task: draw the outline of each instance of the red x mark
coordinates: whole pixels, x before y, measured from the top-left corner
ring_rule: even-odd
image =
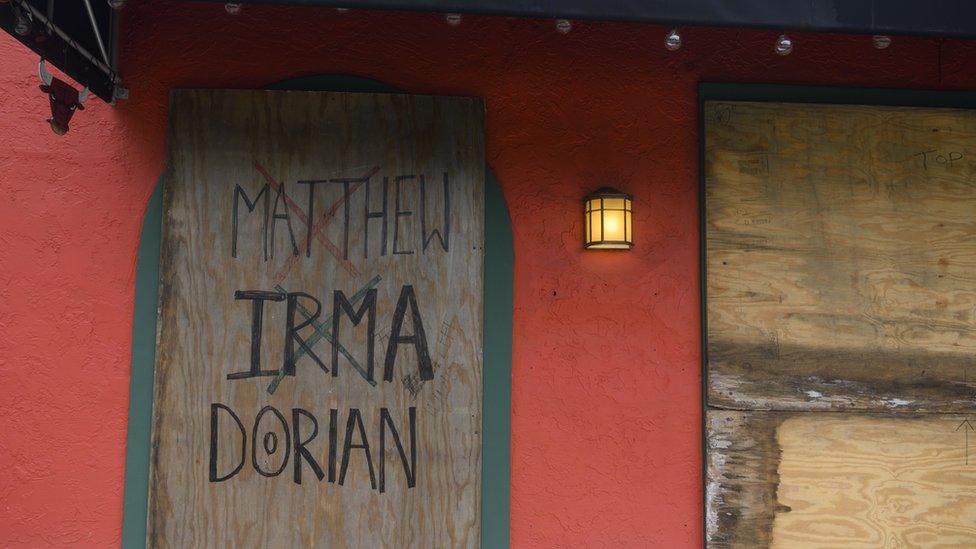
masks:
[[[353,276],[359,276],[359,272],[353,264],[342,257],[342,251],[322,232],[335,217],[335,213],[345,200],[343,196],[334,202],[331,206],[315,224],[311,226],[312,235],[338,260],[340,265]],[[275,278],[275,283],[280,284],[298,261],[300,256],[291,255],[277,272]],[[300,221],[308,227],[309,223],[308,215],[285,193],[285,202],[289,209],[294,212]],[[254,166],[263,176],[271,187],[277,192],[282,183],[275,180],[263,166],[254,161]],[[376,166],[364,175],[361,181],[355,183],[350,189],[350,195],[355,193],[365,182],[379,171],[380,167]],[[302,250],[302,255],[308,250]]]

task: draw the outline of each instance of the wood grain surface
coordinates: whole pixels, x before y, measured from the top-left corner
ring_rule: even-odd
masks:
[[[886,548],[931,547],[960,548],[976,546],[976,452],[966,444],[976,442],[964,416],[952,414],[872,414],[709,410],[707,416],[708,439],[706,525],[707,546],[726,548]]]
[[[976,547],[976,466],[966,465],[965,433],[957,431],[961,417],[938,414],[912,418],[839,415],[835,414],[800,414],[784,421],[776,431],[781,453],[777,498],[780,506],[791,511],[777,513],[773,527],[773,548],[844,547],[853,549],[885,547]]]
[[[973,216],[976,206],[976,112],[949,109],[769,103],[705,103],[706,288],[708,404],[737,409],[776,409],[972,411],[976,388],[976,229]]]
[[[184,90],[171,95],[153,430],[148,545],[156,547],[476,547],[479,541],[483,248],[483,106],[478,99],[340,93]],[[264,324],[254,329],[258,302]],[[244,292],[266,292],[263,302]]]

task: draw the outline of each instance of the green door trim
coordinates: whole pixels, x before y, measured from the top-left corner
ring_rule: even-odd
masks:
[[[512,321],[514,254],[510,219],[501,189],[490,167],[486,167],[485,192],[485,230],[482,448],[481,547],[486,548],[508,548],[509,539]],[[133,324],[132,359],[126,447],[122,547],[132,549],[145,547],[147,518],[151,423],[156,334],[162,211],[162,179],[149,199],[144,219],[137,259]],[[347,75],[326,75],[296,78],[270,85],[266,89],[352,92],[399,93],[403,91],[376,81]]]
[[[122,542],[124,548],[145,548],[147,523],[151,425],[156,337],[162,209],[162,184],[160,179],[149,200],[144,218],[137,258],[133,323],[132,352],[126,449]]]

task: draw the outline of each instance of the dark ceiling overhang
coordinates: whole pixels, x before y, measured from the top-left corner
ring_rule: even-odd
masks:
[[[241,3],[262,4],[314,5],[348,8],[429,11],[452,13],[473,13],[538,18],[556,18],[640,22],[671,25],[721,26],[862,34],[880,34],[970,38],[976,37],[976,0],[764,0],[345,0],[245,0]]]
[[[864,34],[910,35],[961,38],[976,38],[976,0],[759,0],[241,0],[245,4],[297,5],[360,9],[378,9],[451,13],[471,13],[536,18],[642,22],[662,25],[715,26]],[[0,27],[107,102],[124,95],[116,69],[116,42],[118,14],[103,0],[0,0]],[[26,35],[16,32],[17,25],[27,12],[32,26]],[[99,29],[100,45],[93,29]]]

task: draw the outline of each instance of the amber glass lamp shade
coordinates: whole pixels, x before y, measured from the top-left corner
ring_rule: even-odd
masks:
[[[612,188],[604,187],[585,197],[584,202],[584,248],[589,249],[630,249],[633,245],[632,232],[633,228],[632,217],[632,196]]]

